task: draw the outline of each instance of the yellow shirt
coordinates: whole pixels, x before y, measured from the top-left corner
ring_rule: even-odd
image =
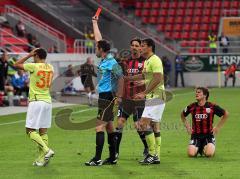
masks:
[[[52,65],[45,63],[28,63],[23,65],[25,71],[29,71],[30,73],[29,95],[29,101],[44,101],[48,103],[51,103],[50,88],[52,82],[53,72],[54,72],[53,67]]]
[[[155,98],[159,98],[164,100],[165,98],[165,94],[164,90],[165,90],[164,84],[163,73],[163,67],[161,59],[156,55],[154,54],[144,62],[144,67],[143,72],[145,76],[145,79],[146,89],[147,87],[152,79],[153,79],[153,73],[161,73],[162,77],[162,80],[154,90],[148,94],[147,94],[146,98],[149,99]]]

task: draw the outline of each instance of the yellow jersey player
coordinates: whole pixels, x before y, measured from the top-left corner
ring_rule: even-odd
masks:
[[[47,129],[51,127],[52,107],[50,92],[50,88],[53,76],[53,66],[45,62],[47,55],[47,51],[41,48],[37,48],[32,51],[25,57],[17,61],[14,65],[15,68],[22,69],[30,73],[29,96],[29,104],[27,112],[26,123],[25,128],[26,126],[26,132],[32,141],[36,142],[39,149],[39,156],[33,164],[35,166],[46,166],[48,163],[51,157],[53,157],[54,153],[48,146],[48,140]],[[32,57],[33,57],[35,63],[23,63]]]

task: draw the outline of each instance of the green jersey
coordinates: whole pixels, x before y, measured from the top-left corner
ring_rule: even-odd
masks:
[[[29,101],[44,101],[48,103],[51,103],[50,88],[52,82],[53,74],[53,66],[49,64],[45,63],[27,63],[23,65],[25,71],[29,71],[30,73],[29,95]]]
[[[163,76],[163,68],[161,59],[156,55],[154,54],[146,60],[145,59],[143,72],[145,76],[145,81],[146,87],[147,87],[153,78],[153,73],[161,73],[162,77]],[[155,98],[159,98],[164,100],[165,99],[165,95],[164,90],[165,90],[164,83],[164,79],[162,78],[162,80],[159,85],[148,94],[147,94],[146,98],[149,99]]]

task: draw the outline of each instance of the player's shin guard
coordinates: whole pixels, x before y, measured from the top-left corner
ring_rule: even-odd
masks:
[[[49,149],[48,147],[43,140],[39,134],[40,133],[35,132],[37,131],[31,131],[33,132],[29,132],[29,135],[30,139],[37,143],[39,147],[43,150],[44,153],[47,153]]]
[[[95,158],[96,160],[100,160],[101,158],[103,148],[104,144],[104,133],[102,130],[101,132],[97,132],[96,135],[96,149]]]
[[[156,154],[155,147],[155,139],[153,131],[150,129],[149,130],[144,132],[146,137],[146,141],[148,145],[149,150],[149,154],[153,156]]]
[[[109,156],[111,160],[115,160],[116,156],[115,158],[116,154],[116,140],[115,133],[108,133],[108,137],[109,151],[110,156]]]
[[[148,146],[146,140],[145,133],[141,131],[137,131],[141,140],[144,145],[145,150],[147,147],[148,149]]]
[[[155,137],[156,147],[156,153],[160,160],[160,153],[161,139],[160,132],[156,132],[158,133],[154,133]]]
[[[119,153],[119,150],[122,137],[122,133],[123,129],[121,128],[116,128],[115,132],[116,142],[116,153],[120,154]]]

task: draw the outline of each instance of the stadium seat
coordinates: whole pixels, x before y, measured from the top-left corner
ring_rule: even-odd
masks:
[[[221,9],[213,9],[212,11],[212,15],[215,16],[220,16],[221,12]]]
[[[200,32],[199,35],[199,39],[203,40],[207,40],[208,36],[208,33],[206,32]]]
[[[158,25],[157,26],[157,31],[162,32],[165,30],[165,25],[160,24]]]
[[[159,17],[157,21],[158,24],[165,24],[166,20],[166,18],[164,17]]]
[[[160,2],[153,2],[152,4],[152,8],[158,9],[159,7],[160,9]]]
[[[150,9],[151,8],[151,4],[153,3],[149,2],[144,2],[143,4],[143,8]]]
[[[181,38],[185,40],[189,39],[189,33],[188,32],[184,32],[181,34]]]
[[[185,15],[189,16],[193,16],[193,9],[187,9],[185,13]]]
[[[135,11],[135,15],[138,17],[140,17],[142,12],[142,10],[140,9],[136,9]]]
[[[210,30],[211,28],[213,31],[217,31],[218,29],[218,24],[211,24]]]
[[[179,1],[178,6],[179,9],[185,9],[186,7],[186,1]]]
[[[168,17],[166,22],[169,23],[173,24],[175,19],[175,17]]]
[[[196,8],[198,9],[202,9],[203,7],[203,1],[197,1],[195,5]]]
[[[193,9],[195,5],[195,1],[187,1],[187,4],[185,8],[187,7],[188,8],[192,8]]]
[[[195,16],[193,19],[193,23],[197,24],[201,23],[201,17],[199,16]]]
[[[186,47],[189,46],[188,43],[188,41],[184,40],[180,42],[180,46],[182,47]]]
[[[176,3],[178,2],[174,1],[170,3],[169,6],[170,9],[176,9],[178,4]]]
[[[202,19],[202,23],[210,23],[210,17],[208,16],[203,16]]]
[[[203,10],[201,9],[197,9],[194,11],[194,15],[197,16],[201,16],[203,14]]]
[[[142,23],[146,24],[149,23],[149,17],[142,17]]]
[[[192,23],[192,17],[190,16],[188,16],[184,18],[184,23]]]
[[[186,31],[190,31],[191,29],[191,25],[190,24],[187,24],[183,25],[183,30]]]
[[[182,31],[182,24],[175,24],[174,26],[174,30],[177,31]]]
[[[190,40],[192,41],[188,41],[188,46],[191,47],[196,47],[197,43],[195,40]]]
[[[233,1],[231,4],[231,9],[238,9],[240,4],[239,1]]]
[[[170,39],[172,38],[172,36],[171,32],[166,32],[164,33],[165,37],[165,38]]]
[[[204,8],[212,8],[212,2],[214,1],[210,0],[212,1],[205,1],[204,4]]]
[[[200,29],[200,31],[208,31],[209,29],[209,24],[201,24]]]
[[[176,13],[177,16],[184,16],[185,14],[185,10],[183,9],[178,9]]]
[[[202,47],[207,47],[208,42],[203,40],[200,40],[199,42],[199,46]]]
[[[205,15],[210,16],[211,14],[211,9],[207,9],[209,8],[203,10],[203,15]]]
[[[176,10],[174,9],[169,9],[168,11],[168,15],[171,16],[175,16],[176,12]]]
[[[213,4],[213,10],[220,9],[222,5],[222,1],[220,0],[216,0],[218,1],[214,1]]]
[[[192,30],[195,31],[199,31],[200,27],[199,24],[194,23],[192,26]]]
[[[227,0],[223,2],[223,8],[225,9],[229,9],[230,7],[230,1]]]
[[[210,20],[212,24],[213,23],[219,23],[219,19],[220,21],[219,17],[215,16],[212,16]]]
[[[169,5],[169,1],[163,1],[161,5],[161,8],[168,9]]]
[[[150,10],[146,9],[145,8],[142,12],[142,16],[150,16]]]
[[[137,1],[135,5],[136,8],[141,9],[143,6],[143,2],[141,2]]]
[[[160,16],[167,16],[167,10],[166,9],[162,9],[160,12]]]
[[[157,24],[157,22],[158,18],[156,17],[150,17],[149,22],[149,23],[153,24]]]
[[[159,10],[157,9],[153,9],[150,11],[150,15],[153,16],[158,16],[159,14]]]
[[[196,53],[196,49],[194,48],[188,48],[188,53]]]
[[[184,19],[182,16],[178,16],[175,21],[175,23],[179,23],[182,24]]]
[[[174,32],[172,36],[175,40],[179,40],[181,37],[181,36],[180,32]]]
[[[198,38],[198,34],[199,32],[194,31],[190,33],[190,38],[194,40],[197,40]]]
[[[173,29],[173,25],[171,24],[167,24],[165,28],[165,31],[172,31]]]

